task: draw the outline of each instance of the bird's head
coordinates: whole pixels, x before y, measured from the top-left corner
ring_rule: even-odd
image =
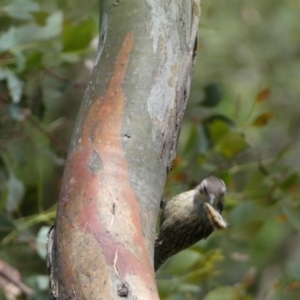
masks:
[[[198,190],[203,201],[208,203],[212,206],[220,213],[222,213],[224,204],[224,199],[226,191],[226,187],[224,182],[220,179],[213,176],[210,176],[206,178],[196,187],[197,192]]]

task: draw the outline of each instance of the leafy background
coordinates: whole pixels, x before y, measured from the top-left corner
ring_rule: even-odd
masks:
[[[181,135],[174,169],[169,176],[165,191],[165,199],[196,185],[204,177],[211,173],[224,179],[228,188],[224,216],[229,225],[228,229],[214,233],[207,239],[173,257],[156,275],[161,299],[247,300],[300,299],[300,249],[299,162],[300,108],[300,44],[299,1],[293,0],[237,1],[203,0],[202,13],[196,70]],[[97,44],[98,20],[98,5],[97,1],[59,0],[53,1],[7,0],[0,3],[0,299],[47,299],[48,282],[45,261],[45,241],[48,228],[53,223],[67,149],[79,105],[90,74]],[[15,283],[9,283],[3,277],[3,273],[12,277]]]

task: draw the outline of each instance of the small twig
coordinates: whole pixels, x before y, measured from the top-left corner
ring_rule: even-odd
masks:
[[[0,271],[0,276],[4,278],[8,281],[12,283],[17,287],[25,294],[28,296],[31,296],[33,293],[32,289],[31,289],[24,284],[20,281],[20,282],[16,280],[12,277],[10,276],[6,273],[1,270]]]
[[[48,68],[47,67],[44,71],[45,74],[60,82],[66,83],[71,82],[72,82],[71,80],[56,73],[52,70]],[[84,89],[88,86],[86,85],[88,84],[80,82],[76,82],[71,85],[75,88]]]

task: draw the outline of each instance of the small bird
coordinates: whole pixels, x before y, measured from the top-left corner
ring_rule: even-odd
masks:
[[[224,204],[224,198],[226,191],[226,187],[223,181],[213,176],[209,176],[202,181],[196,188],[173,197],[170,201],[161,203],[162,213],[160,223],[160,229],[159,236],[155,239],[154,260],[154,267],[156,271],[166,262],[168,258],[185,249],[202,239],[206,238],[216,229],[222,229],[228,227],[221,215]]]

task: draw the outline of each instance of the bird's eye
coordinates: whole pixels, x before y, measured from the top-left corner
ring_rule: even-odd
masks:
[[[204,186],[203,190],[206,195],[208,195],[207,187],[205,186]]]

